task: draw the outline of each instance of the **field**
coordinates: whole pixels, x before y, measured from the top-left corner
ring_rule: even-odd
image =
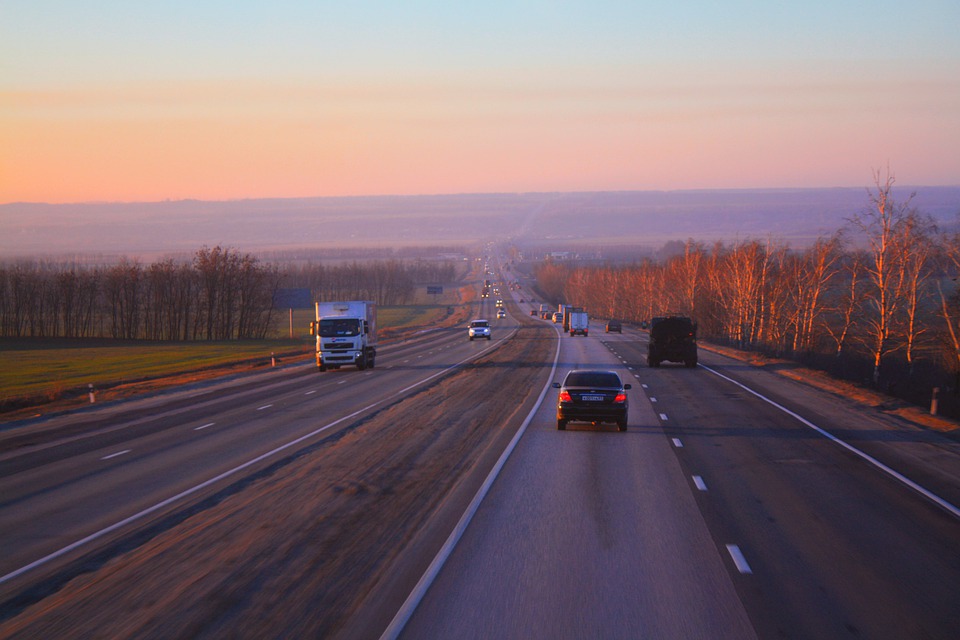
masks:
[[[313,352],[313,339],[309,334],[309,324],[313,317],[312,310],[295,310],[293,314],[293,339],[291,337],[289,312],[279,313],[273,339],[254,341],[206,342],[167,342],[47,339],[0,339],[0,413],[65,399],[85,398],[90,384],[98,393],[110,389],[114,396],[119,388],[137,383],[175,376],[184,381],[206,378],[238,370],[271,365],[274,355],[278,362],[310,358]],[[387,340],[405,330],[438,323],[449,315],[450,306],[458,303],[459,293],[454,289],[434,301],[417,299],[415,305],[378,308],[378,323],[382,340]]]

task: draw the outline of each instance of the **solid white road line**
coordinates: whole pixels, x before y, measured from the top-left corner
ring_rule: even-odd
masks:
[[[499,459],[441,549],[381,636],[379,640],[396,640],[420,603],[459,541],[500,472],[541,405],[547,393],[552,387],[552,381],[556,372],[562,342],[558,339],[557,348],[550,375],[536,403]]]
[[[214,426],[215,423],[212,422],[193,428],[197,431],[205,429],[209,427]]]
[[[129,449],[121,451],[101,457],[101,460],[107,460],[121,456],[131,452],[132,450]]]
[[[700,367],[713,374],[737,386],[794,418],[803,424],[835,443],[853,453],[877,468],[925,497],[949,512],[955,517],[960,518],[960,508],[928,490],[889,467],[870,455],[843,441],[822,429],[806,419],[769,398],[739,382],[708,367],[701,364]]]

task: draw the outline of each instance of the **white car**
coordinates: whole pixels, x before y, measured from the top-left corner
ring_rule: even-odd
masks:
[[[500,307],[497,311],[497,319],[501,319],[506,317],[506,313],[504,308]]]
[[[468,330],[469,338],[471,341],[477,338],[485,338],[489,341],[491,338],[490,325],[487,320],[479,319],[470,322]]]

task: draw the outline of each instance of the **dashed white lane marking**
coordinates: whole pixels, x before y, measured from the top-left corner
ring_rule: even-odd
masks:
[[[212,422],[193,428],[197,431],[205,429],[209,427],[214,426],[215,423]]]
[[[121,456],[131,452],[132,450],[128,449],[104,456],[100,460],[107,460]]]
[[[742,574],[752,574],[752,570],[738,546],[731,544],[727,544],[726,547],[738,570]]]
[[[312,390],[305,392],[304,396],[305,395],[309,395],[313,394],[317,392],[317,390]]]
[[[651,403],[655,403],[657,402],[657,398],[655,397],[650,397],[649,399]]]
[[[338,385],[345,384],[346,380],[339,380],[341,381],[337,382]]]
[[[661,420],[666,421],[668,420],[668,418],[667,414],[663,413],[660,413],[659,416]]]
[[[673,445],[677,448],[683,448],[683,445],[680,439],[676,438],[673,438],[672,441]]]
[[[261,411],[269,408],[273,406],[273,404],[268,404],[258,408],[257,411]]]
[[[694,475],[696,476],[692,476],[694,483],[698,490],[703,491],[707,491],[706,485],[701,476]]]
[[[642,388],[647,389],[649,388],[647,384],[641,384],[641,386]]]

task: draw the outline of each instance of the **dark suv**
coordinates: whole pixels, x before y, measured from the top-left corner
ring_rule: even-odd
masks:
[[[631,388],[631,384],[623,384],[617,373],[605,370],[572,370],[567,375],[562,385],[554,382],[553,387],[559,389],[557,408],[557,430],[565,430],[568,421],[582,421],[596,423],[606,422],[616,423],[620,431],[626,431],[628,419],[628,402],[626,391]]]
[[[682,362],[688,367],[692,368],[697,366],[698,358],[696,338],[697,325],[690,318],[679,316],[656,317],[651,321],[648,348],[648,365],[652,367],[659,367],[662,361]]]

